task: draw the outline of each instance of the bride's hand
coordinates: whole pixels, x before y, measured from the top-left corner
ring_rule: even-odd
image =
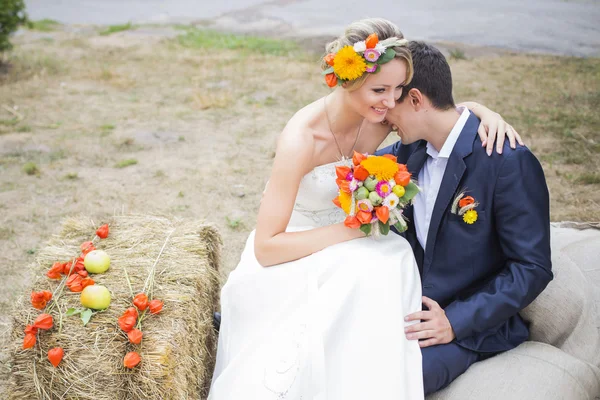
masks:
[[[496,150],[498,154],[502,154],[502,150],[506,137],[508,137],[511,148],[516,148],[516,142],[523,146],[524,144],[520,136],[516,130],[501,117],[501,115],[486,108],[486,111],[482,111],[481,122],[478,129],[478,133],[482,142],[482,147],[486,147],[487,154],[491,156],[495,140],[496,144]]]

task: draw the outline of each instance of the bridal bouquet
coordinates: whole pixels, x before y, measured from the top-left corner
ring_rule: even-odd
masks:
[[[411,175],[404,164],[396,163],[396,157],[389,155],[380,156],[366,155],[354,152],[352,166],[336,166],[336,182],[339,188],[339,196],[333,200],[334,204],[343,209],[347,216],[343,224],[351,228],[358,228],[367,235],[388,235],[391,226],[395,227],[398,232],[404,232],[407,228],[406,220],[403,214],[403,210],[421,189],[411,180]]]

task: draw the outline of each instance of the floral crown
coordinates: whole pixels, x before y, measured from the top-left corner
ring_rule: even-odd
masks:
[[[326,82],[329,87],[333,87],[360,78],[365,72],[372,73],[377,73],[382,65],[394,59],[396,52],[390,47],[403,46],[408,44],[407,39],[399,39],[396,37],[391,37],[380,42],[376,33],[374,33],[368,36],[366,40],[357,42],[353,46],[349,45],[345,46],[336,53],[330,53],[325,56],[324,60],[329,67],[323,73]]]

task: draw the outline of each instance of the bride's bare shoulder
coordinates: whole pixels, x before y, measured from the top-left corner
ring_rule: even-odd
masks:
[[[278,139],[278,143],[282,140],[295,142],[299,144],[313,145],[319,132],[319,125],[321,121],[321,117],[322,107],[320,108],[317,100],[299,110],[292,116],[281,133]]]

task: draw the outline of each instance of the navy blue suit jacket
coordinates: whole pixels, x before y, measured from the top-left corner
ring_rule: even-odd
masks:
[[[529,332],[527,325],[518,313],[536,298],[552,279],[550,252],[549,195],[542,167],[533,154],[525,147],[520,146],[513,150],[506,141],[502,156],[494,152],[492,156],[488,156],[477,135],[479,120],[471,113],[449,158],[431,219],[425,252],[418,242],[414,225],[412,205],[404,212],[409,220],[409,229],[404,235],[413,248],[421,274],[424,295],[437,301],[445,311],[455,333],[457,344],[479,352],[500,352],[516,347],[528,338]],[[415,179],[427,158],[425,140],[408,145],[396,144],[377,152],[397,155],[399,163],[405,163]],[[461,217],[450,212],[452,202],[462,189],[479,203],[477,221],[471,225],[464,222]]]

